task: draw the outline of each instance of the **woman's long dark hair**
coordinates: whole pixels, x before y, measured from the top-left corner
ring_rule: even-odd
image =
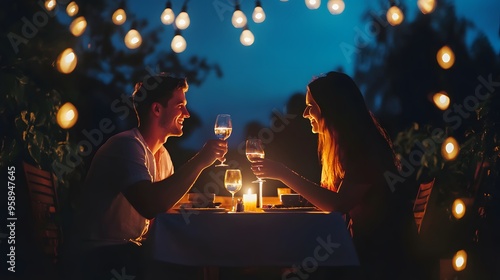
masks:
[[[329,72],[324,76],[317,78],[308,84],[308,88],[312,97],[320,108],[321,116],[319,123],[318,153],[322,166],[321,186],[336,191],[346,172],[351,167],[369,159],[372,159],[379,163],[382,169],[393,171],[398,166],[390,139],[373,115],[367,108],[359,88],[349,76],[340,72]]]

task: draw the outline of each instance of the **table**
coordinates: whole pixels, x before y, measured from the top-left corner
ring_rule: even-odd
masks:
[[[301,266],[306,267],[317,266],[355,266],[360,265],[350,236],[348,232],[342,215],[335,212],[330,213],[318,211],[305,212],[291,211],[285,213],[281,212],[221,213],[188,210],[184,210],[179,213],[164,213],[157,216],[150,232],[150,241],[152,258],[159,261],[175,264],[195,266],[236,267],[261,266]]]

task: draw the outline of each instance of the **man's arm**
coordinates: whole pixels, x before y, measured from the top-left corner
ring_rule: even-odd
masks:
[[[157,182],[143,181],[138,182],[128,187],[123,193],[126,198],[139,213],[146,218],[150,219],[155,217],[159,213],[165,212],[176,204],[189,190],[193,185],[203,170],[214,163],[218,159],[223,159],[227,151],[227,142],[220,140],[212,140],[207,142],[201,150],[190,160],[180,168],[172,175],[163,180]]]

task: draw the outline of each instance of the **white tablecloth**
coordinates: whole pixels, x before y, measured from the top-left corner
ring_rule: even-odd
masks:
[[[264,213],[236,213],[187,212],[183,213],[165,213],[157,216],[150,232],[149,243],[152,256],[155,260],[182,265],[203,266],[289,266],[295,265],[322,266],[354,266],[359,265],[356,253],[342,216],[338,213],[310,212]]]

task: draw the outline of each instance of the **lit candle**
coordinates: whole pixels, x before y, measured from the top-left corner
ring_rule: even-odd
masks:
[[[251,189],[248,189],[248,193],[247,194],[243,194],[243,199],[244,207],[245,211],[256,211],[257,201],[257,194],[253,194],[251,193]]]

